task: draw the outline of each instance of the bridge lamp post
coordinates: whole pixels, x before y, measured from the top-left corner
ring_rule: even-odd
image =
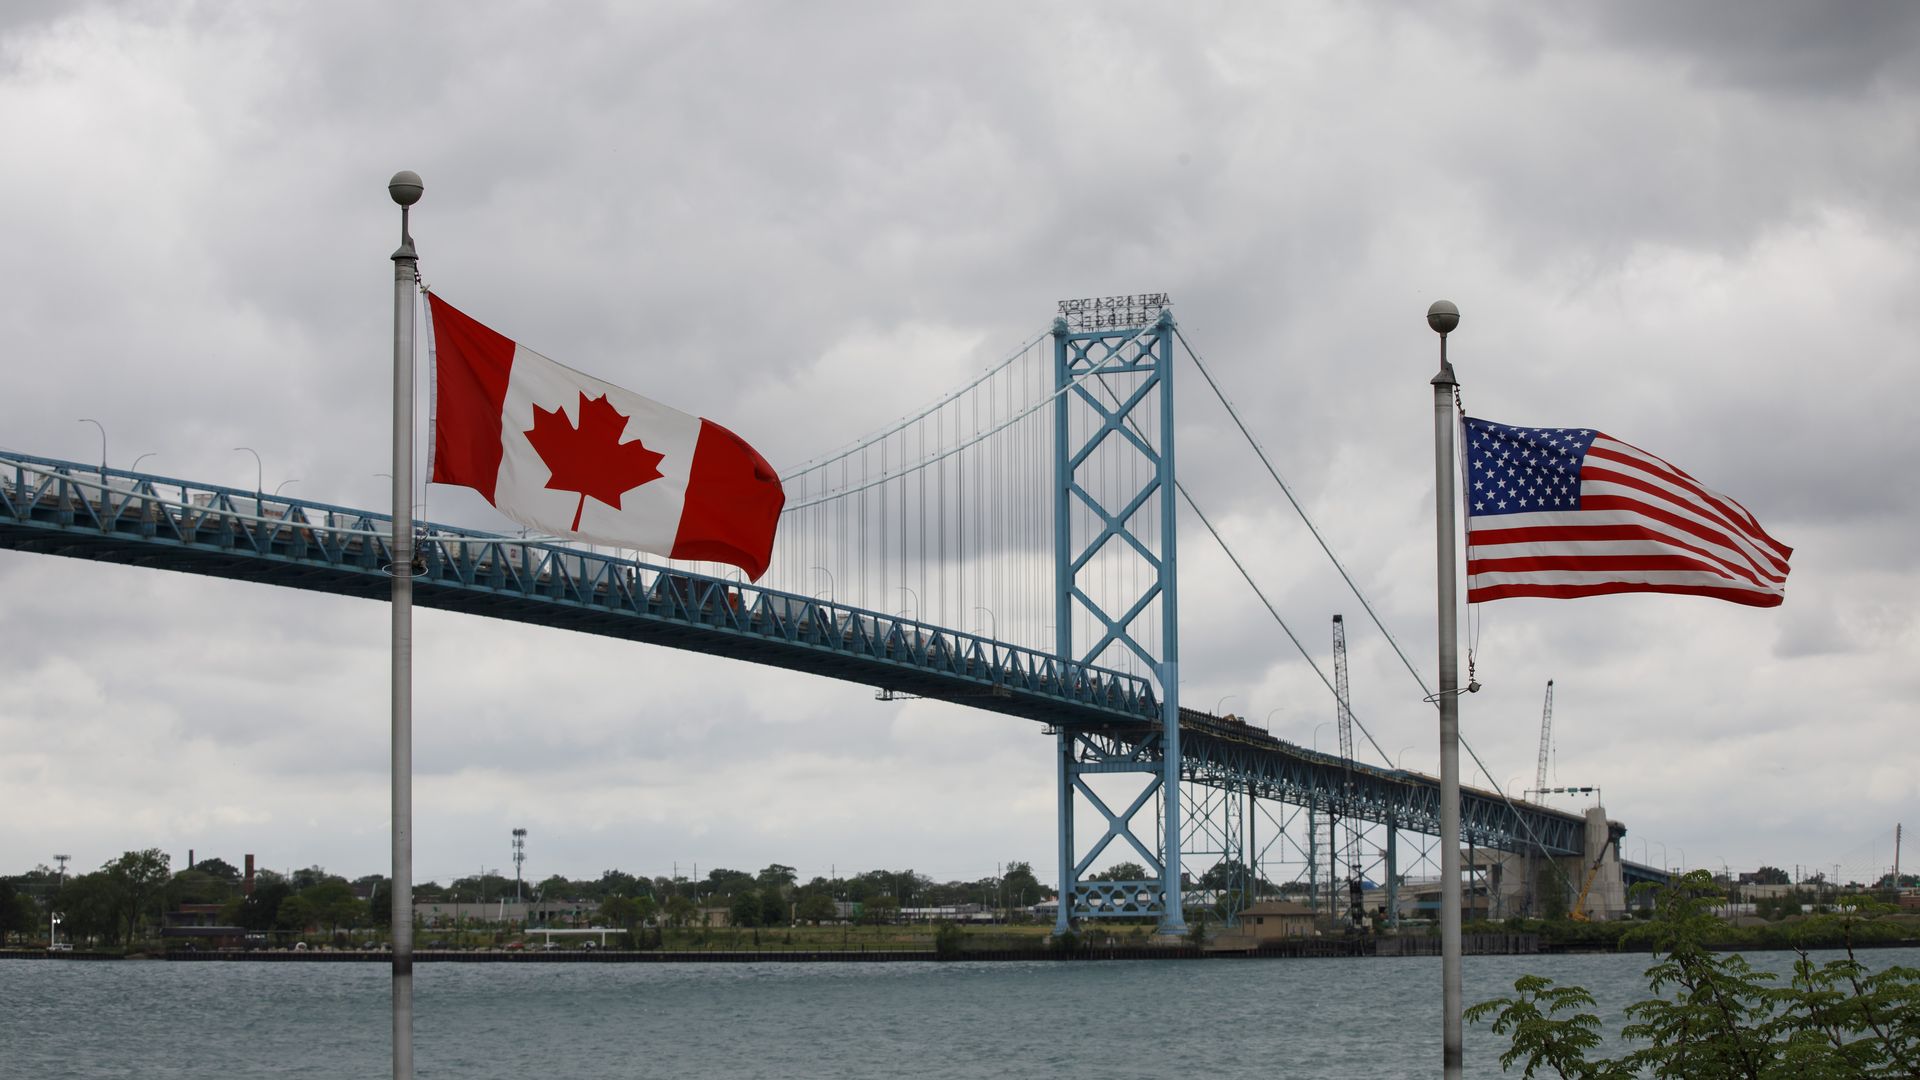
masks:
[[[141,461],[150,456],[155,456],[156,452],[145,452],[137,456],[129,470],[137,472]]]
[[[1217,717],[1224,715],[1221,711],[1225,701],[1233,699],[1235,695],[1229,694],[1221,697],[1217,702],[1212,714]]]
[[[280,494],[283,488],[291,484],[300,482],[300,478],[294,478],[283,481],[277,486],[272,494],[277,498]]]
[[[240,446],[232,449],[236,452],[244,451],[254,455],[256,462],[256,503],[261,499],[263,485],[263,463],[257,451],[250,447]]]
[[[1313,749],[1317,754],[1317,742],[1320,731],[1325,727],[1332,723],[1331,721],[1323,721],[1315,727],[1312,743]]]
[[[1281,711],[1284,711],[1284,707],[1281,707],[1270,710],[1266,717],[1265,725],[1269,731],[1272,729],[1274,715]]]
[[[997,625],[997,618],[993,612],[989,608],[982,606],[975,606],[972,610],[986,613],[989,619],[989,638],[998,642]]]
[[[80,418],[75,422],[90,423],[99,428],[102,449],[101,456],[101,473],[103,480],[107,469],[107,435],[103,424],[97,420],[90,418]]]
[[[1679,852],[1680,861],[1679,862],[1679,869],[1683,874],[1687,865],[1687,860],[1683,846],[1676,845],[1675,850]]]
[[[1655,841],[1662,850],[1661,868],[1663,872],[1670,872],[1670,865],[1667,847],[1663,841]]]
[[[830,604],[837,602],[837,587],[834,576],[828,568],[821,566],[812,566],[811,570],[820,572],[828,576],[829,586],[827,593]],[[818,598],[819,594],[815,594],[814,598]]]
[[[920,600],[915,590],[910,587],[904,586],[899,586],[900,591],[906,593],[912,597],[913,601],[913,615],[912,620],[916,623],[920,623]]]

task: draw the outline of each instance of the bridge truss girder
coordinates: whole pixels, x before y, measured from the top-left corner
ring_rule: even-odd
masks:
[[[1438,789],[1432,777],[1353,763],[1352,798],[1344,798],[1346,770],[1339,758],[1285,743],[1255,728],[1184,709],[1178,715],[1175,785],[1168,785],[1166,705],[1152,679],[899,617],[584,550],[417,524],[416,604],[737,658],[1033,719],[1061,732],[1075,759],[1065,792],[1091,809],[1084,778],[1111,771],[1146,778],[1153,796],[1123,814],[1138,792],[1106,810],[1129,830],[1122,844],[1143,855],[1160,880],[1099,884],[1107,899],[1093,906],[1079,887],[1064,893],[1096,918],[1113,911],[1112,897],[1129,894],[1146,915],[1166,915],[1168,836],[1172,836],[1167,791],[1205,808],[1188,850],[1201,857],[1234,851],[1251,869],[1268,864],[1270,853],[1298,847],[1283,828],[1305,808],[1340,804],[1371,827],[1398,822],[1385,840],[1438,833]],[[0,547],[384,600],[389,590],[391,519],[365,511],[50,459],[10,455],[0,458]],[[1584,819],[1533,803],[1510,806],[1495,793],[1464,790],[1463,840],[1479,846],[1565,858],[1583,853]],[[1200,789],[1238,793],[1246,804],[1230,811],[1196,793]],[[1628,865],[1628,881],[1665,876]],[[1077,850],[1062,867],[1091,865]]]

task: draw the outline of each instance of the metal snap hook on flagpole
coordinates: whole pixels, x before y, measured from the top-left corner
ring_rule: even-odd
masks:
[[[1439,702],[1443,697],[1468,693],[1477,693],[1483,686],[1476,680],[1470,680],[1466,686],[1440,691],[1423,697],[1422,702],[1431,704]]]

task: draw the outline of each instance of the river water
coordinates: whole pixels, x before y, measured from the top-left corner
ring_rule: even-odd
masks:
[[[1220,1077],[1379,1078],[1439,1075],[1440,971],[1438,958],[1055,963],[727,964],[422,964],[416,978],[416,1074],[423,1078],[782,1078]],[[376,1077],[389,1074],[389,969],[383,964],[0,961],[0,1078]],[[1586,986],[1616,1030],[1623,1006],[1644,996],[1644,955],[1467,957],[1464,994],[1468,1004],[1508,991],[1515,977],[1531,972]],[[1466,1039],[1468,1076],[1498,1076],[1502,1040],[1471,1024]],[[1868,966],[1920,966],[1920,948],[1863,953]],[[1787,971],[1792,953],[1753,954],[1756,966]]]

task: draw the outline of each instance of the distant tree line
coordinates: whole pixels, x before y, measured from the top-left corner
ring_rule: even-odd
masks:
[[[221,858],[206,858],[176,873],[167,854],[153,848],[125,853],[92,872],[62,876],[45,866],[0,881],[0,945],[14,939],[39,939],[47,931],[49,913],[60,912],[62,937],[116,947],[157,936],[166,914],[189,904],[220,905],[219,923],[265,934],[327,933],[391,924],[391,889],[387,877],[369,874],[351,881],[315,866],[286,873],[257,869],[251,892],[245,890],[241,870]],[[973,905],[1014,914],[1054,895],[1038,881],[1028,862],[1012,861],[1000,875],[968,881],[938,882],[913,870],[873,870],[850,876],[799,881],[795,867],[774,863],[755,873],[718,867],[699,879],[637,876],[612,868],[589,880],[556,876],[516,886],[522,899],[595,905],[603,922],[625,928],[698,926],[705,910],[724,909],[734,927],[769,927],[833,921],[841,916],[841,902],[859,906],[866,922],[890,922],[902,908]],[[430,880],[413,886],[415,902],[491,903],[515,897],[515,880],[485,872],[442,884]],[[1112,873],[1138,875],[1139,867],[1124,863]]]

